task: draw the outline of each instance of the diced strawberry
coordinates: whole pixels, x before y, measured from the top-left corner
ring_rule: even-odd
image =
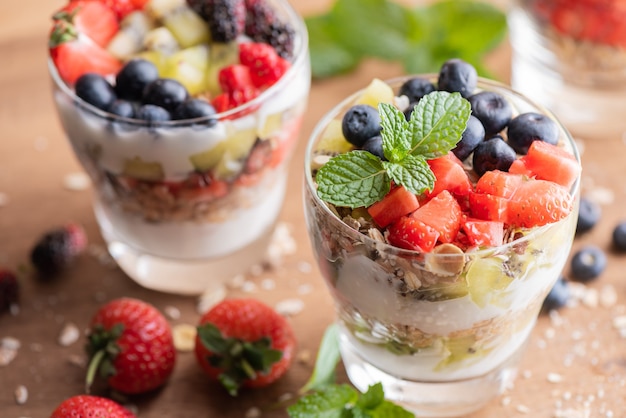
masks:
[[[250,68],[240,64],[235,64],[223,68],[219,71],[218,78],[220,86],[224,92],[231,92],[242,89],[252,87],[252,83],[250,75]]]
[[[525,159],[525,166],[539,179],[552,181],[569,189],[574,183],[580,174],[581,170],[581,166],[574,156],[567,151],[559,147],[543,141],[533,141],[529,149]]]
[[[436,178],[434,186],[431,191],[426,192],[426,196],[436,196],[446,189],[456,197],[463,196],[467,196],[472,189],[472,186],[469,178],[461,163],[455,155],[450,153],[446,155],[435,159],[428,160],[428,164]]]
[[[119,25],[117,17],[114,11],[102,2],[98,1],[80,0],[76,0],[71,2],[52,17],[55,23],[63,21],[72,25],[75,30],[80,34],[88,37],[101,47],[106,47],[110,41],[119,29]]]
[[[406,216],[400,218],[388,227],[388,240],[390,244],[400,248],[424,252],[430,252],[435,246],[439,237],[439,232],[434,228],[412,217]]]
[[[379,227],[384,228],[401,217],[409,214],[416,210],[419,206],[417,198],[414,194],[406,189],[402,185],[394,188],[381,200],[370,206],[367,210]]]
[[[252,86],[249,86],[234,90],[229,93],[229,101],[231,108],[235,107],[240,106],[255,98],[260,94],[259,90]]]
[[[508,205],[509,199],[489,194],[482,193],[470,192],[469,199],[470,213],[472,217],[483,220],[496,221],[507,223]]]
[[[439,241],[443,243],[453,242],[460,229],[460,224],[462,213],[460,206],[456,200],[449,191],[444,190],[419,208],[411,214],[412,218],[416,219],[433,228],[439,233]]]
[[[488,246],[492,247],[502,245],[504,236],[504,223],[500,221],[492,221],[470,218],[466,218],[462,223],[462,229],[472,245],[479,246],[479,247]]]
[[[268,44],[262,43],[249,42],[240,44],[239,55],[240,63],[250,68],[252,83],[258,88],[263,89],[272,85],[281,78],[284,73],[288,70],[291,64],[277,54],[273,47]]]
[[[526,176],[530,177],[534,177],[534,173],[531,172],[526,165],[526,157],[525,155],[521,157],[513,161],[513,162],[509,168],[508,172],[511,174],[517,174]]]
[[[143,1],[143,4],[135,0],[98,0],[105,4],[114,11],[119,21],[121,20],[126,16],[134,11],[142,9],[147,1]]]
[[[221,93],[213,98],[211,102],[213,106],[216,110],[219,113],[224,112],[230,109],[231,108],[230,101],[228,93]]]
[[[209,202],[227,195],[229,190],[229,185],[224,181],[212,179],[209,183],[201,186],[181,189],[178,193],[178,198],[193,202]]]
[[[515,191],[524,180],[523,176],[517,174],[513,174],[509,172],[505,172],[498,170],[486,171],[477,182],[475,188],[475,193],[482,193],[505,198],[509,198],[513,195]]]
[[[303,118],[299,117],[289,122],[284,124],[281,131],[277,137],[277,142],[269,162],[270,167],[276,167],[282,163],[295,147]]]
[[[569,194],[567,189],[553,182],[544,180],[530,180],[525,182],[517,189],[508,205],[508,223],[513,226],[529,228],[539,226],[558,221],[566,217],[572,211],[572,198]]]

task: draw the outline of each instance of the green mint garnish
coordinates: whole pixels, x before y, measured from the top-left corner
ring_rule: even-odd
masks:
[[[465,128],[471,112],[471,106],[460,94],[437,91],[427,95],[420,100],[408,122],[402,112],[391,104],[380,103],[378,107],[381,119],[381,132],[383,151],[387,161],[383,161],[369,152],[356,150],[334,157],[319,170],[316,177],[318,188],[317,192],[320,199],[336,205],[353,208],[360,207],[367,207],[380,200],[389,192],[392,181],[415,194],[421,194],[433,188],[435,179],[434,175],[427,164],[427,160],[445,155],[458,143]]]
[[[474,65],[481,74],[488,75],[481,65],[484,55],[499,45],[504,38],[507,29],[505,12],[485,2],[462,0],[444,0],[414,7],[404,7],[391,0],[336,0],[332,7],[327,13],[307,18],[306,22],[309,34],[312,71],[314,77],[319,78],[347,72],[355,68],[363,58],[370,57],[402,62],[407,73],[436,72],[447,59],[452,56],[460,58]]]
[[[337,365],[340,360],[339,341],[339,330],[337,324],[332,324],[326,329],[319,347],[314,370],[306,384],[300,389],[300,393],[305,393],[312,390],[317,390],[334,383],[336,378],[335,371]]]

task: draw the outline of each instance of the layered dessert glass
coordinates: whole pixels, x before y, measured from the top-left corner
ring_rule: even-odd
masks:
[[[511,83],[514,88],[552,110],[572,133],[585,138],[602,139],[618,139],[626,137],[626,122],[622,116],[623,103],[626,96],[626,6],[622,0],[517,0],[512,3],[508,17],[512,50],[512,66]]]
[[[505,228],[503,242],[498,246],[439,243],[430,251],[411,250],[390,245],[386,230],[380,228],[364,208],[339,207],[322,200],[318,194],[317,174],[329,158],[350,148],[348,144],[329,146],[329,137],[340,136],[341,119],[347,110],[363,99],[364,92],[360,91],[349,97],[323,117],[310,136],[305,158],[304,205],[308,231],[318,266],[335,303],[343,362],[350,381],[362,391],[378,381],[383,384],[385,395],[420,416],[459,416],[478,409],[505,389],[514,377],[517,364],[531,333],[544,299],[559,276],[570,251],[577,219],[578,178],[569,191],[573,200],[571,212],[564,219],[533,228]],[[477,91],[497,92],[510,103],[514,113],[538,112],[555,120],[550,112],[505,86],[489,80],[479,79]],[[559,123],[559,146],[579,160],[572,137]],[[397,95],[398,89],[410,76],[387,81]],[[436,75],[422,76],[436,83]],[[466,172],[472,170],[465,161]]]
[[[184,74],[198,75],[184,58],[190,49],[203,52],[189,59],[198,63],[215,91],[219,69],[237,62],[238,46],[251,40],[244,35],[227,43],[207,42],[184,49],[178,46],[175,52],[140,51],[135,57],[156,61],[180,54],[176,75],[192,96],[215,103],[215,114],[187,119],[161,121],[124,117],[101,109],[80,98],[72,85],[61,77],[59,67],[53,59],[49,59],[49,70],[53,83],[53,97],[61,123],[75,154],[93,182],[95,215],[110,253],[128,276],[147,288],[181,294],[198,294],[220,284],[264,259],[285,195],[288,164],[297,140],[310,86],[310,68],[306,26],[286,0],[266,0],[274,16],[291,28],[289,67],[275,83],[251,97],[229,107],[219,108],[216,103],[219,91],[193,93],[194,85]],[[191,13],[183,0],[174,16]]]

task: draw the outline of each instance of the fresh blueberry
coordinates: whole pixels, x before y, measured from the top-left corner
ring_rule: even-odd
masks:
[[[217,119],[208,117],[212,116],[216,114],[216,110],[210,103],[205,100],[199,99],[188,99],[175,108],[173,114],[173,118],[179,120],[193,119],[200,118],[208,118],[202,122],[204,125],[213,126],[217,123]]]
[[[75,89],[76,95],[86,102],[100,109],[105,110],[118,98],[113,88],[103,76],[93,73],[86,73],[78,78],[75,84]]]
[[[445,62],[440,69],[438,80],[438,89],[441,90],[451,92],[458,92],[465,98],[469,97],[475,89],[477,84],[477,71],[472,65],[460,59],[452,59]]]
[[[137,58],[129,61],[120,71],[116,77],[116,84],[115,89],[118,97],[133,101],[141,101],[145,87],[159,78],[158,69],[154,64],[146,60]]]
[[[382,137],[379,135],[375,135],[377,136],[372,137],[365,141],[362,147],[363,150],[367,151],[383,160],[387,160],[385,159],[382,143]]]
[[[614,229],[612,235],[612,241],[615,248],[619,251],[626,251],[626,222],[620,222]]]
[[[159,106],[171,112],[188,98],[188,93],[185,87],[179,82],[173,79],[161,78],[147,85],[145,88],[143,96],[143,104],[150,104]]]
[[[379,134],[381,130],[381,121],[380,116],[377,110],[371,106],[360,104],[352,107],[346,112],[342,120],[342,132],[347,141],[359,148],[362,148],[363,144],[370,138]]]
[[[422,78],[418,77],[414,77],[404,82],[401,86],[399,90],[399,95],[406,95],[410,102],[417,102],[424,96],[436,90],[434,85],[429,80]]]
[[[581,234],[586,232],[592,229],[597,223],[600,219],[601,215],[601,210],[600,206],[596,203],[585,197],[581,197],[580,201],[579,210],[576,229],[576,234]]]
[[[558,143],[559,135],[559,129],[556,123],[547,116],[538,113],[528,112],[519,115],[511,120],[507,129],[508,144],[517,152],[524,155],[528,153],[528,149],[533,141],[540,140],[555,145]]]
[[[481,177],[485,172],[495,170],[507,171],[516,158],[515,151],[505,142],[501,136],[497,135],[478,144],[473,153],[473,167],[475,172]]]
[[[137,118],[148,121],[148,123],[159,122],[163,122],[171,120],[171,116],[169,112],[165,109],[156,105],[149,104],[145,104],[140,107],[137,113]]]
[[[512,116],[512,108],[508,101],[501,95],[495,92],[483,91],[470,96],[467,100],[471,103],[472,115],[479,119],[482,123],[484,127],[486,136],[489,137],[498,133],[504,129],[511,120]]]
[[[569,283],[565,280],[563,276],[560,276],[544,300],[542,307],[542,311],[547,312],[554,310],[560,309],[566,305],[570,297],[570,292]]]
[[[573,279],[583,282],[588,282],[598,277],[604,270],[607,264],[607,258],[604,252],[600,248],[593,246],[585,246],[574,254],[571,260],[571,273]]]
[[[470,115],[465,129],[460,140],[452,150],[456,157],[462,161],[466,159],[485,138],[485,130],[481,122],[474,116]]]
[[[108,112],[118,116],[131,119],[135,117],[135,108],[134,104],[126,100],[118,99],[109,106],[107,110]]]

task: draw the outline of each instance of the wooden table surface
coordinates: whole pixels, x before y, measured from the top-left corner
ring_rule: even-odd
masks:
[[[52,12],[63,3],[59,0],[0,1],[0,264],[16,270],[27,263],[30,249],[44,231],[72,219],[85,227],[92,246],[59,280],[41,284],[28,273],[23,277],[19,312],[0,315],[0,338],[13,337],[22,343],[15,360],[0,369],[0,414],[1,418],[46,417],[60,401],[83,391],[83,338],[68,346],[59,345],[58,338],[63,327],[70,323],[83,330],[98,305],[116,297],[129,296],[144,299],[162,310],[177,308],[181,314],[172,324],[195,324],[199,318],[196,298],[167,295],[142,289],[119,270],[103,263],[96,253],[104,247],[91,207],[91,190],[69,190],[65,184],[68,177],[82,172],[67,143],[53,107],[46,67],[46,40]],[[615,224],[626,216],[623,158],[626,146],[620,138],[580,138],[584,169],[583,192],[602,202],[603,218],[594,231],[575,240],[574,248],[595,243],[609,254],[608,268],[597,281],[577,288],[577,303],[551,316],[542,316],[533,334],[514,387],[471,418],[534,417],[626,417],[626,329],[619,329],[619,321],[626,313],[626,257],[610,251],[610,235]],[[149,395],[127,400],[138,409],[139,417],[244,417],[251,408],[260,408],[263,417],[286,417],[284,406],[278,402],[293,396],[309,376],[322,333],[333,319],[333,307],[313,260],[304,225],[300,194],[301,168],[305,139],[321,115],[348,93],[368,83],[372,77],[389,78],[403,73],[400,66],[368,60],[352,74],[314,82],[299,146],[291,166],[288,195],[281,218],[297,244],[297,253],[285,257],[282,267],[247,279],[257,285],[251,293],[233,289],[228,296],[251,295],[271,304],[294,297],[304,301],[304,310],[290,318],[299,341],[297,360],[284,378],[268,389],[246,392],[234,400],[204,378],[191,353],[180,353],[174,375],[166,388]],[[510,52],[507,42],[488,58],[488,67],[503,80],[508,80]],[[305,15],[326,9],[330,2],[291,1]],[[14,393],[20,385],[29,390],[26,402],[18,405]],[[342,369],[338,379],[347,381]]]

